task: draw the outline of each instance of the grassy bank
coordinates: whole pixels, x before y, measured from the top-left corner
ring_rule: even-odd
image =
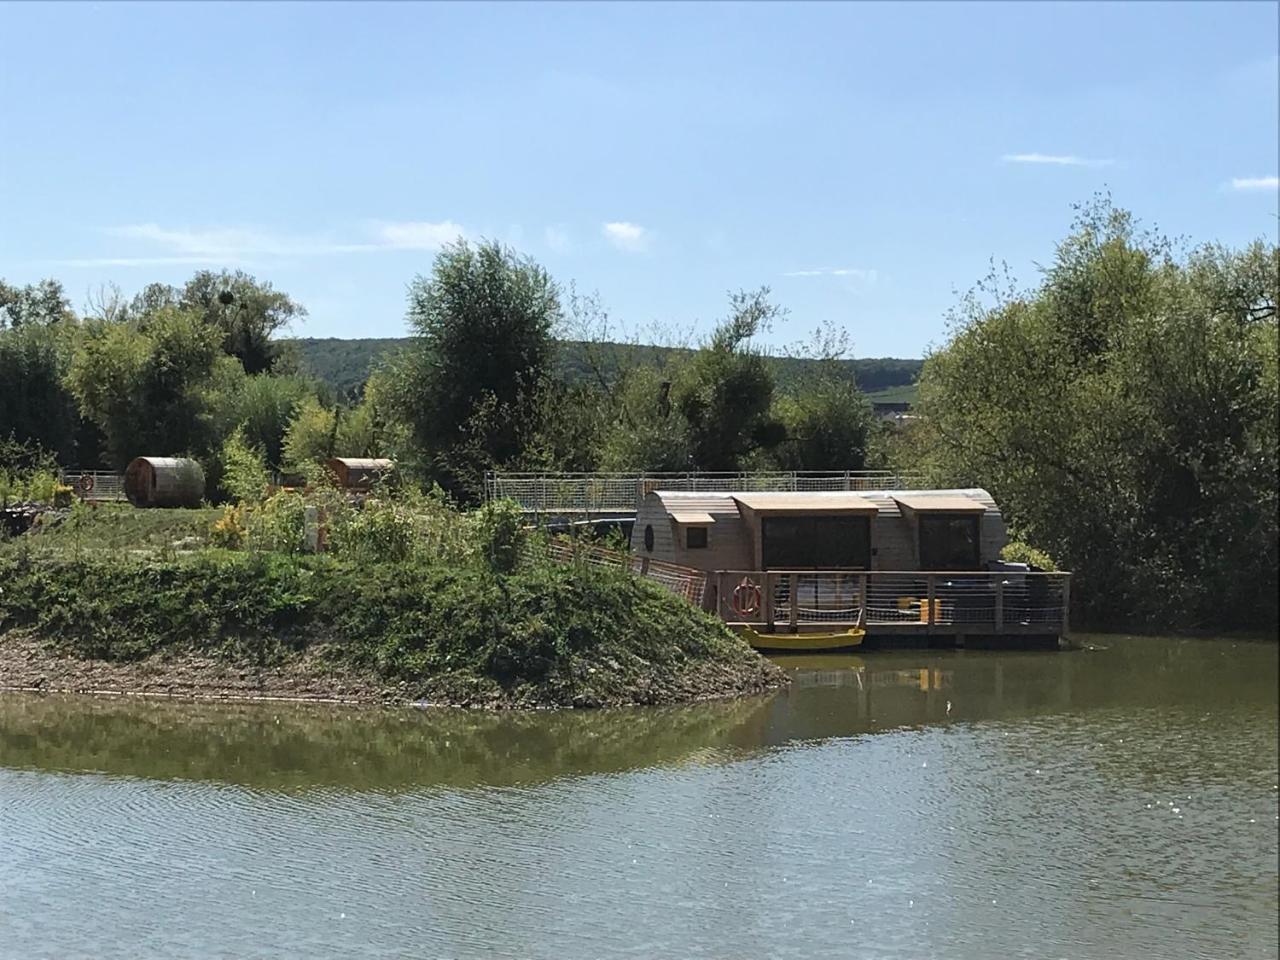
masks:
[[[219,694],[217,663],[230,668],[235,695],[274,688],[266,679],[306,676],[306,696],[325,694],[324,677],[333,677],[333,696],[492,706],[587,706],[676,702],[764,691],[781,683],[780,673],[716,620],[647,582],[624,573],[580,565],[524,564],[503,575],[478,564],[455,565],[417,561],[364,563],[330,557],[204,550],[187,555],[156,557],[86,555],[71,559],[9,550],[0,561],[0,684],[64,689],[91,686],[104,675],[114,684],[187,694]]]

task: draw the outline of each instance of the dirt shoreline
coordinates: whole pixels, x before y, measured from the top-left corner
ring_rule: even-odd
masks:
[[[264,666],[242,664],[190,652],[156,655],[134,663],[84,659],[59,653],[37,637],[13,632],[0,635],[0,691],[231,702],[284,702],[508,710],[593,708],[629,705],[668,705],[764,695],[786,686],[787,676],[768,660],[749,668],[700,663],[664,687],[641,685],[623,697],[566,703],[539,696],[536,687],[506,693],[471,676],[432,677],[419,683],[394,682],[338,665],[311,649],[280,663]]]

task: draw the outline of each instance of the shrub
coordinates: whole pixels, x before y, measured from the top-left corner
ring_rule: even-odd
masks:
[[[525,535],[523,527],[523,513],[519,505],[508,499],[485,504],[475,515],[475,527],[478,549],[493,572],[506,573],[513,571],[518,564]]]
[[[1020,541],[1014,541],[1005,545],[1001,550],[1000,555],[1001,559],[1007,562],[1026,563],[1033,567],[1046,571],[1055,571],[1059,569],[1054,560],[1045,552]]]

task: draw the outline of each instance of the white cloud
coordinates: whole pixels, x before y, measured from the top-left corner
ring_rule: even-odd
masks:
[[[1280,178],[1273,176],[1268,177],[1234,178],[1230,182],[1231,189],[1238,191],[1266,191],[1280,189]]]
[[[1110,159],[1097,159],[1085,158],[1073,155],[1053,155],[1037,153],[1020,153],[1018,154],[1007,154],[1001,157],[1003,162],[1010,163],[1090,167],[1102,167],[1111,165],[1114,161]]]
[[[109,236],[162,248],[166,254],[124,252],[103,257],[57,261],[65,266],[146,266],[170,264],[242,264],[249,258],[303,258],[386,251],[433,251],[464,236],[463,228],[452,221],[370,221],[363,225],[363,237],[341,241],[328,234],[307,235],[279,233],[252,227],[167,228],[155,223],[131,224],[107,228],[104,232]]]
[[[782,276],[789,277],[840,277],[852,279],[870,285],[875,284],[878,278],[877,270],[862,268],[839,268],[829,269],[824,268],[820,269],[804,269],[785,272]]]
[[[652,233],[644,227],[630,222],[610,222],[603,224],[602,231],[607,240],[619,249],[629,252],[642,252],[649,247],[652,237]]]
[[[393,249],[436,250],[465,236],[465,232],[462,227],[451,221],[447,220],[440,222],[413,221],[399,222],[384,222],[376,225],[376,234],[382,245]]]

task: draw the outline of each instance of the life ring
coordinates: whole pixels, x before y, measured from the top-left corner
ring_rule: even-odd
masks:
[[[745,576],[740,583],[734,588],[731,598],[731,606],[735,613],[743,616],[755,613],[760,609],[762,598],[761,588]]]
[[[87,494],[93,490],[94,486],[94,477],[91,475],[83,475],[80,479],[79,485],[82,492]]]

